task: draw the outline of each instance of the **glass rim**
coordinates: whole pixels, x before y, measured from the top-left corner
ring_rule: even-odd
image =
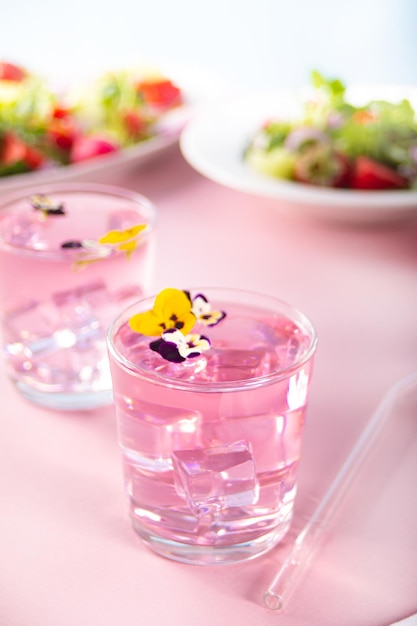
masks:
[[[0,216],[11,206],[19,201],[36,194],[48,195],[50,193],[71,193],[84,192],[116,197],[129,201],[145,210],[146,228],[142,231],[141,236],[148,236],[154,229],[157,216],[157,210],[155,204],[148,198],[140,193],[133,190],[115,185],[70,181],[72,182],[53,182],[28,186],[8,194],[0,200]],[[51,260],[74,260],[76,256],[73,250],[46,250],[26,248],[12,245],[4,240],[0,233],[0,250],[20,255]],[[113,244],[102,244],[102,249],[106,248],[111,251],[116,248]]]
[[[230,381],[198,382],[179,380],[156,374],[153,370],[144,370],[124,356],[116,347],[113,339],[117,331],[129,318],[131,312],[137,311],[138,306],[148,302],[152,304],[155,298],[156,294],[142,298],[131,304],[119,313],[110,323],[107,330],[107,344],[109,352],[120,367],[131,375],[156,385],[184,391],[210,393],[229,392],[266,386],[288,378],[312,359],[316,351],[318,340],[316,329],[310,319],[298,308],[279,298],[261,292],[231,287],[199,286],[186,289],[191,292],[209,294],[214,291],[225,293],[225,303],[228,295],[234,303],[233,294],[255,298],[260,298],[273,304],[277,307],[275,312],[279,312],[279,306],[282,313],[286,313],[290,320],[302,326],[310,340],[309,344],[301,358],[297,359],[291,366],[280,369],[271,373],[247,379]],[[269,311],[274,312],[272,306]]]

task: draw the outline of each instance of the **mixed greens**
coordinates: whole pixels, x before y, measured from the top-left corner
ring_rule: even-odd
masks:
[[[301,115],[296,120],[268,120],[256,133],[245,150],[244,158],[250,167],[270,176],[323,187],[332,187],[368,190],[417,189],[417,125],[416,114],[409,100],[404,99],[396,103],[380,100],[372,100],[361,106],[356,106],[348,101],[344,84],[338,79],[327,79],[315,70],[312,74],[312,96],[304,102]]]
[[[59,165],[66,165],[90,159],[102,154],[116,151],[143,141],[157,134],[157,124],[166,113],[184,103],[181,89],[165,76],[157,72],[147,73],[131,70],[108,71],[87,87],[60,94],[42,77],[20,66],[6,62],[0,62],[0,176],[6,176]]]

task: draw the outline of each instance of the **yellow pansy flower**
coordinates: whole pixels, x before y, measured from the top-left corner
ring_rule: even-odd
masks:
[[[101,244],[114,245],[118,251],[126,252],[125,253],[128,258],[138,246],[140,241],[139,234],[141,232],[146,228],[146,224],[139,224],[123,230],[114,230],[110,231],[97,240]]]
[[[191,312],[192,305],[190,297],[188,293],[184,291],[172,288],[166,288],[156,296],[153,309],[145,312],[137,314],[131,317],[129,321],[131,329],[146,336],[161,336],[164,331],[171,329],[176,329],[181,331],[185,335],[192,329],[196,321],[196,316]]]

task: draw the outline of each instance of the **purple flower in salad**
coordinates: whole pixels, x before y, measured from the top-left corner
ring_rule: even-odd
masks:
[[[294,151],[299,151],[304,148],[309,147],[318,143],[324,143],[328,141],[327,135],[322,130],[309,126],[302,126],[291,131],[287,136],[284,142],[284,147],[289,150]]]

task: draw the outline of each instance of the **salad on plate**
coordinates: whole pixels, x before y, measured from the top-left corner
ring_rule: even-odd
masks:
[[[156,70],[123,69],[104,73],[87,85],[59,91],[40,75],[16,64],[4,61],[0,65],[0,178],[28,172],[46,170],[52,167],[69,165],[86,161],[103,154],[116,152],[155,137],[159,132],[159,125],[169,113],[183,106],[185,98],[181,88],[167,76]]]
[[[376,99],[358,105],[348,100],[346,86],[338,79],[327,79],[315,70],[312,74],[312,93],[304,102],[299,115],[293,119],[269,119],[254,133],[244,151],[244,160],[253,170],[271,177],[321,187],[361,190],[417,190],[417,124],[416,113],[409,99],[393,102]]]

